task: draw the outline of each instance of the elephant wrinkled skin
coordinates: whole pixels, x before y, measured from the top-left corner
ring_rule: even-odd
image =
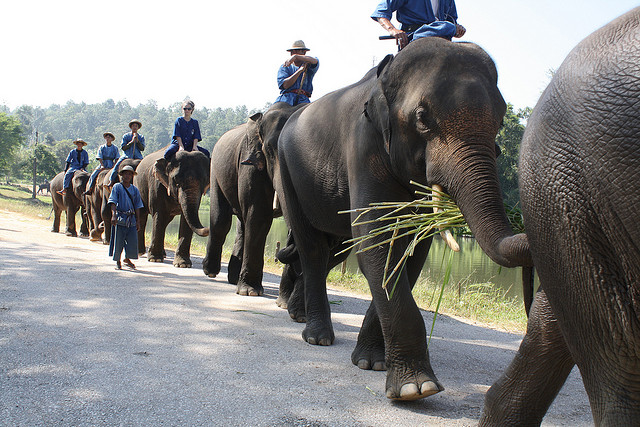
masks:
[[[520,193],[525,226],[542,289],[536,296],[531,311],[526,335],[515,358],[504,374],[487,392],[481,425],[538,425],[576,363],[580,371],[590,403],[595,424],[606,426],[640,426],[640,224],[638,217],[640,206],[640,8],[636,8],[587,37],[570,53],[556,73],[531,114],[523,138],[520,156]]]
[[[201,198],[209,185],[209,160],[206,155],[199,151],[179,151],[169,160],[164,159],[164,148],[147,156],[141,161],[136,170],[137,174],[134,179],[134,184],[139,189],[144,206],[140,211],[140,230],[138,234],[139,253],[145,253],[145,237],[144,233],[148,215],[152,216],[153,223],[151,241],[147,256],[149,262],[162,262],[165,256],[164,241],[166,227],[176,215],[180,215],[179,238],[173,265],[177,267],[190,268],[192,264],[190,257],[190,248],[193,232],[203,237],[209,236],[209,229],[202,226],[198,214]]]
[[[303,110],[294,113],[284,126],[278,142],[278,178],[273,181],[281,200],[284,216],[292,232],[304,274],[306,321],[303,338],[311,344],[330,345],[335,341],[326,289],[327,268],[333,258],[332,251],[349,237],[364,235],[379,224],[350,227],[355,216],[339,215],[339,211],[367,207],[373,202],[414,200],[415,196],[410,180],[429,185],[439,184],[456,201],[484,251],[499,264],[506,266],[532,265],[525,235],[513,235],[505,214],[497,177],[495,137],[507,107],[497,87],[497,73],[494,63],[482,49],[472,43],[455,43],[436,38],[425,38],[413,42],[394,57],[390,55],[359,82],[318,99]],[[395,295],[389,301],[381,285],[389,245],[358,254],[359,267],[367,278],[374,299],[365,317],[351,361],[363,369],[387,369],[386,394],[390,399],[415,400],[443,390],[432,370],[427,350],[425,325],[411,294],[431,243],[430,239],[421,243],[398,275]],[[391,265],[399,260],[409,242],[404,238],[393,246]]]

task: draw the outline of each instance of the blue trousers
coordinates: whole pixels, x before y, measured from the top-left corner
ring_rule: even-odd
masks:
[[[164,158],[168,160],[169,159],[175,155],[175,154],[179,149],[179,145],[177,142],[175,143],[172,142],[165,152],[164,154]],[[210,152],[206,149],[200,146],[197,146],[197,149],[201,152],[205,154],[209,159],[210,157]],[[186,147],[184,148],[188,151],[192,151],[192,149],[187,149],[190,147]]]
[[[99,167],[92,172],[92,173],[87,184],[87,188],[85,189],[89,190],[92,189],[95,181],[99,172],[103,170],[105,168]]]
[[[75,171],[80,170],[78,169],[72,168],[70,167],[65,173],[64,177],[63,188],[64,189],[66,189],[70,187],[72,179],[74,175]]]
[[[113,225],[112,230],[109,251],[109,255],[112,256],[114,261],[120,261],[123,248],[125,252],[125,258],[132,259],[138,259],[138,248],[137,231],[135,225],[129,227],[118,225]]]

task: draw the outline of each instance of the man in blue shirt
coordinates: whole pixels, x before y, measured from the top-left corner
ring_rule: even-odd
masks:
[[[71,184],[72,179],[76,171],[79,170],[85,171],[89,163],[88,153],[82,148],[88,144],[81,139],[78,139],[73,142],[77,148],[71,150],[66,159],[65,176],[64,175],[63,189],[56,192],[63,196],[66,194],[66,190]]]
[[[200,151],[210,158],[210,154],[208,150],[202,147],[198,146],[198,142],[202,140],[198,121],[191,117],[193,113],[195,106],[194,102],[190,100],[185,100],[182,105],[183,116],[176,119],[173,132],[171,143],[164,154],[164,158],[168,160],[175,155],[176,152],[183,150],[190,152],[196,150]]]
[[[290,52],[291,57],[279,68],[277,76],[278,87],[281,90],[280,95],[275,102],[286,102],[293,106],[302,103],[310,103],[310,98],[313,90],[312,81],[319,67],[319,62],[317,58],[306,55],[309,50],[301,39],[294,42],[291,48],[286,50]]]
[[[405,47],[411,40],[423,37],[433,36],[445,38],[451,40],[452,37],[462,37],[467,30],[457,23],[457,13],[455,0],[381,0],[371,17],[375,20],[396,39],[399,50]],[[393,12],[396,12],[396,18],[402,25],[400,31],[390,22]]]
[[[91,194],[96,177],[102,170],[112,168],[116,159],[118,159],[119,153],[118,147],[112,144],[116,137],[110,132],[106,132],[102,135],[106,142],[99,147],[96,158],[99,160],[100,164],[92,173],[87,184],[87,189],[84,194],[87,195]]]
[[[139,120],[135,119],[129,122],[129,126],[131,131],[124,134],[122,139],[121,146],[123,153],[114,166],[109,176],[112,187],[115,184],[120,163],[128,158],[135,159],[142,159],[143,157],[141,153],[145,148],[145,141],[144,136],[138,133],[138,130],[142,127],[142,123]]]

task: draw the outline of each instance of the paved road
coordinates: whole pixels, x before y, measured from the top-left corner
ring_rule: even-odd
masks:
[[[193,269],[175,269],[169,261],[159,264],[138,260],[139,271],[115,271],[103,245],[50,232],[49,221],[16,220],[12,214],[0,212],[0,425],[23,426],[55,425],[280,426],[358,426],[475,425],[482,409],[484,393],[512,358],[522,336],[471,325],[449,317],[439,316],[431,346],[431,362],[446,391],[418,402],[394,403],[386,399],[384,389],[385,373],[359,370],[349,360],[368,301],[366,297],[330,290],[337,343],[330,347],[310,346],[301,340],[302,325],[292,322],[285,311],[276,307],[278,276],[266,275],[265,297],[240,297],[222,274],[214,280],[204,277],[197,257]],[[547,416],[544,425],[592,425],[590,410],[578,372],[574,372]],[[431,313],[424,313],[425,322],[431,322]]]

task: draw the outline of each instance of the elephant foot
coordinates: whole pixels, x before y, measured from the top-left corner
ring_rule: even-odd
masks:
[[[205,257],[205,259],[203,259],[203,271],[205,275],[211,278],[215,278],[219,273],[221,268],[220,269],[220,264],[218,261],[217,265],[212,265],[214,266],[209,265],[209,259]]]
[[[244,296],[262,296],[264,292],[264,288],[260,285],[256,286],[252,286],[243,282],[237,283],[236,294]]]
[[[422,367],[416,369],[412,369],[408,367],[395,366],[388,369],[386,384],[386,397],[393,400],[411,401],[421,399],[438,393],[444,390],[444,387],[439,383],[427,361]]]
[[[179,256],[175,256],[173,263],[173,266],[179,268],[190,268],[192,267],[192,263],[190,259],[191,258],[184,258]]]
[[[305,328],[302,333],[303,340],[310,344],[326,346],[332,345],[335,339],[333,328],[329,319],[328,325],[325,321],[316,321],[312,322],[308,321]]]
[[[351,358],[353,364],[364,370],[382,371],[386,370],[385,355],[384,343],[381,345],[367,345],[358,343],[352,353]]]
[[[83,238],[89,237],[89,234],[87,233],[82,233],[81,232],[80,237],[85,237]]]
[[[154,262],[161,263],[164,261],[164,257],[162,256],[160,256],[149,254],[147,258],[148,262]]]
[[[105,240],[102,241],[103,245],[109,245],[110,243],[109,241]]]
[[[68,231],[64,233],[66,234],[65,235],[69,237],[77,237],[77,233],[72,232]]]
[[[279,295],[276,301],[276,305],[280,308],[284,309],[288,309],[288,301],[289,297],[287,296]]]

